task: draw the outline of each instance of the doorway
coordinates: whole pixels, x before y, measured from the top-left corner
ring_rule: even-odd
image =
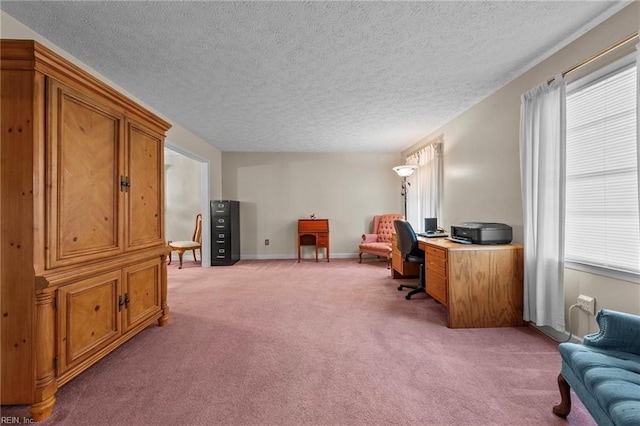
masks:
[[[167,241],[189,240],[192,235],[195,223],[195,218],[198,213],[202,213],[202,253],[201,266],[211,266],[210,240],[209,187],[209,161],[178,146],[167,139],[165,143],[164,161],[165,177],[165,237]],[[193,261],[193,255],[190,250],[184,253],[184,262]],[[172,261],[177,261],[177,253],[174,252]]]

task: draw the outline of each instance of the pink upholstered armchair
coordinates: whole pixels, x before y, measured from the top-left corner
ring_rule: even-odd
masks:
[[[395,231],[393,221],[396,219],[404,219],[404,216],[400,214],[386,214],[384,215],[376,215],[373,219],[372,234],[362,234],[362,241],[359,246],[359,252],[360,264],[362,261],[362,256],[364,253],[373,255],[387,259],[387,268],[390,268],[391,254],[392,253],[391,240],[392,235]]]

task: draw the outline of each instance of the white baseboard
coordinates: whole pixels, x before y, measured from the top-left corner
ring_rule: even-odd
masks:
[[[567,332],[560,332],[556,330],[549,326],[538,326],[534,324],[531,324],[541,332],[554,340],[558,342],[566,342],[570,338],[570,334]],[[574,343],[582,343],[582,338],[580,337],[571,335],[571,339],[570,341]]]
[[[270,254],[248,255],[242,254],[241,257],[242,260],[268,260],[293,259],[297,260],[297,254]],[[330,253],[330,259],[358,258],[358,253]],[[326,259],[323,253],[319,253],[319,260],[324,260]],[[304,259],[311,259],[312,257],[305,256]]]

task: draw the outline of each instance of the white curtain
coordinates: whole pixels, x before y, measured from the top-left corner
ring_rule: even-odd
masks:
[[[416,231],[424,231],[424,218],[441,218],[441,207],[443,180],[442,153],[442,142],[438,141],[428,145],[412,155],[406,158],[406,163],[418,165],[418,169],[407,180],[410,185],[407,187],[407,211],[406,215],[407,219],[412,225]]]
[[[524,252],[524,320],[534,322],[537,326],[548,325],[561,332],[565,332],[563,286],[564,264],[564,210],[565,188],[565,120],[566,86],[563,76],[557,76],[551,84],[544,83],[521,96],[521,130],[520,141],[521,177],[523,204]]]

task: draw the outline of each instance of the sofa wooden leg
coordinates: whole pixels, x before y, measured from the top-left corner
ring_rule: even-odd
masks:
[[[559,374],[557,379],[560,393],[561,395],[561,403],[553,407],[553,413],[558,416],[563,418],[567,417],[571,410],[571,404],[570,387],[563,376]]]
[[[362,263],[362,253],[359,254],[359,260],[360,258],[359,263]]]

